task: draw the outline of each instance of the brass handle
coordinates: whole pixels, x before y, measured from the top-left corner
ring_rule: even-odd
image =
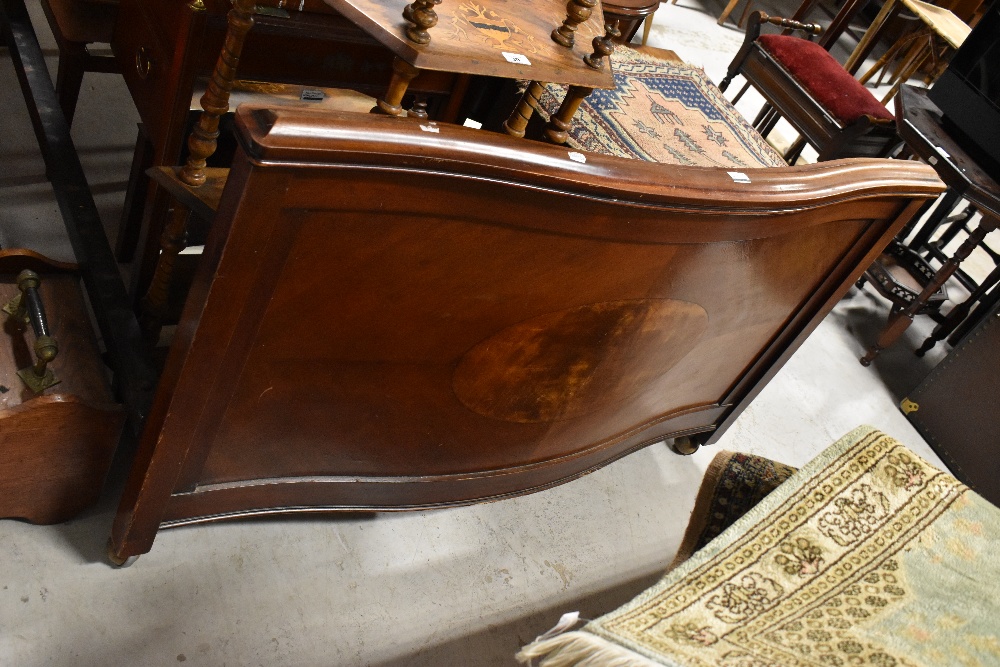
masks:
[[[45,309],[38,290],[41,280],[37,273],[27,269],[20,272],[16,281],[21,292],[2,309],[10,314],[20,323],[30,323],[35,336],[34,350],[36,359],[33,365],[18,371],[18,375],[33,392],[39,393],[59,382],[49,365],[58,355],[58,345],[50,335]]]
[[[144,80],[148,77],[152,69],[152,63],[147,50],[145,47],[140,46],[136,52],[135,61],[136,70],[139,77]]]

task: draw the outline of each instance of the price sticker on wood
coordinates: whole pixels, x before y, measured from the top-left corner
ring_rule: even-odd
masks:
[[[502,52],[502,54],[507,61],[513,64],[527,65],[530,66],[531,62],[525,55],[521,54],[506,52]]]

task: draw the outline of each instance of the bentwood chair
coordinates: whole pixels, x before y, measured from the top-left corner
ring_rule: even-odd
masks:
[[[764,97],[768,104],[753,124],[764,135],[773,127],[779,115],[787,120],[808,144],[816,148],[820,161],[848,157],[886,157],[899,145],[894,116],[828,52],[829,43],[822,40],[818,43],[790,34],[761,34],[761,25],[769,23],[814,34],[819,32],[818,26],[769,17],[761,12],[755,12],[750,18],[744,43],[732,62],[719,88],[724,91],[736,75],[741,74]],[[794,146],[784,157],[791,162],[797,157],[802,145]]]

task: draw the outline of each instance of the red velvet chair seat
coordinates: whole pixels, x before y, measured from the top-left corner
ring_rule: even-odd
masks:
[[[781,35],[760,35],[757,42],[769,54],[838,121],[846,125],[854,122],[864,115],[888,121],[894,120],[894,116],[874,97],[870,91],[849,73],[819,44],[797,37]]]

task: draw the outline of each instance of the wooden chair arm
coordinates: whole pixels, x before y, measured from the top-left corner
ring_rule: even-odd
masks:
[[[767,23],[785,28],[787,30],[801,30],[811,35],[819,35],[822,31],[822,27],[816,23],[804,23],[797,21],[780,17],[772,17],[762,12],[757,11],[752,14],[747,31],[748,35],[751,30],[751,26],[757,26],[756,31],[759,35],[759,26]]]

